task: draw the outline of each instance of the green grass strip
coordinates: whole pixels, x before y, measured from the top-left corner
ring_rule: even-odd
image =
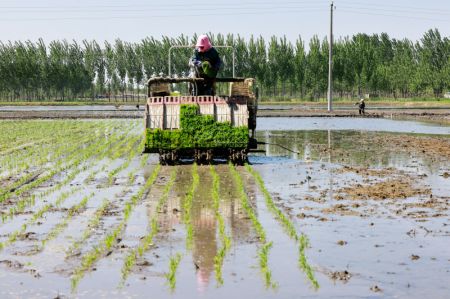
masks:
[[[309,244],[308,237],[304,234],[298,235],[294,225],[290,219],[276,206],[269,192],[265,186],[264,182],[260,174],[253,169],[250,165],[246,164],[245,167],[248,172],[253,176],[257,184],[262,192],[264,196],[265,202],[268,209],[275,217],[281,225],[289,237],[293,239],[299,243],[299,266],[305,273],[307,277],[312,284],[314,288],[319,289],[319,284],[314,275],[314,271],[307,261],[305,253],[306,248],[308,248]]]

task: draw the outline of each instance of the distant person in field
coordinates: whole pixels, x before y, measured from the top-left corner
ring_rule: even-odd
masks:
[[[355,103],[355,105],[358,105],[359,109],[359,114],[361,115],[365,115],[365,102],[364,98],[361,98],[359,102]]]
[[[209,40],[208,36],[204,35],[200,35],[198,39],[195,47],[194,54],[190,60],[189,64],[193,71],[193,76],[197,78],[203,78],[204,82],[200,84],[197,84],[197,95],[214,95],[215,93],[214,89],[215,79],[222,63],[218,53]]]

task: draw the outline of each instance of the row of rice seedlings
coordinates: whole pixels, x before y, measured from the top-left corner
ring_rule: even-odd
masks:
[[[81,258],[81,263],[74,271],[74,273],[71,278],[72,291],[75,291],[80,281],[88,270],[103,256],[108,252],[117,241],[118,236],[123,232],[134,207],[142,198],[147,190],[152,186],[156,179],[160,170],[161,166],[157,165],[146,182],[139,190],[136,195],[133,195],[130,200],[126,202],[123,212],[123,218],[121,222],[95,246]]]
[[[44,171],[38,170],[29,173],[21,177],[16,181],[0,190],[0,201],[2,197],[2,196],[6,196],[10,193],[15,191],[26,184],[28,182],[33,180],[33,178],[37,177]]]
[[[3,157],[0,159],[0,163],[3,163],[4,158],[15,153],[20,151],[23,155],[23,151],[27,150],[26,154],[28,155],[28,152],[30,152],[30,149],[35,149],[39,147],[39,149],[41,149],[47,145],[54,142],[57,138],[52,136],[53,137],[42,138],[38,140],[28,140],[20,141],[16,143],[12,143],[5,147],[0,148],[0,157]]]
[[[2,160],[12,161],[14,160],[14,164],[18,164],[15,161],[19,161],[20,164],[23,165],[23,169],[21,166],[19,169],[21,171],[28,169],[30,165],[27,162],[27,156],[31,154],[35,149],[33,146],[32,150],[27,150],[23,156],[10,155]],[[45,148],[47,149],[38,148],[37,151],[40,155],[37,157],[33,157],[33,164],[38,165],[44,164],[44,163],[48,162],[49,156],[49,147]],[[0,191],[0,193],[5,193],[4,191],[15,189],[40,172],[29,172],[28,174],[22,177],[17,181],[10,185]],[[2,161],[2,168],[6,171],[10,170],[9,164],[4,161]],[[13,173],[8,173],[7,176],[13,176],[19,172]],[[40,130],[37,127],[36,130]]]
[[[61,158],[65,152],[67,155],[67,144],[71,144],[70,141],[79,139],[73,139],[78,136],[69,135],[70,137],[66,136],[64,142],[57,139],[53,140],[53,143],[43,148],[33,147],[25,152],[21,151],[19,155],[10,155],[2,161],[2,167],[7,173],[6,175],[11,177],[29,169],[31,167],[39,167],[51,161],[53,154],[61,159]],[[3,189],[6,190],[15,189],[39,172],[33,171],[28,171],[28,174],[24,176],[14,183],[6,188]],[[85,142],[90,138],[92,142],[96,139],[94,135],[85,136]],[[75,144],[71,150],[75,150],[81,146]],[[14,172],[10,171],[12,167],[16,168]],[[55,148],[59,143],[61,146]],[[1,190],[0,193],[4,193]]]
[[[140,169],[144,168],[147,163],[148,159],[148,155],[142,154],[141,155],[141,156],[139,164],[139,169]],[[128,185],[132,185],[135,181],[136,177],[136,170],[133,170],[129,173],[128,178]],[[145,140],[144,141],[145,143]]]
[[[2,121],[0,124],[0,151],[10,148],[19,146],[28,143],[40,143],[40,142],[62,136],[66,133],[82,135],[83,129],[87,128],[89,130],[99,123],[89,122],[83,122],[71,120],[57,121],[46,121],[32,120],[30,121],[15,121],[10,123],[6,121]],[[102,125],[107,122],[102,122]]]
[[[22,155],[9,155],[6,159],[2,159],[8,161],[2,161],[2,167],[4,171],[8,171],[7,176],[14,176],[20,173],[20,172],[28,170],[31,166],[38,167],[47,163],[51,161],[51,153],[55,152],[57,157],[63,156],[59,150],[65,150],[67,147],[63,142],[61,147],[55,149],[53,145],[61,143],[56,138],[51,146],[47,146],[46,148],[32,148],[32,150],[28,150]],[[6,190],[16,189],[34,176],[43,171],[30,171],[24,176],[12,184],[0,190],[0,193],[5,193]],[[16,169],[14,172],[10,172],[12,164],[14,165]],[[89,136],[85,137],[86,139],[90,137],[92,141],[95,140],[94,136],[89,135]],[[70,142],[69,137],[66,137],[66,142]],[[80,146],[77,145],[72,148],[76,149]],[[68,135],[72,137],[70,138],[74,138],[75,136]]]
[[[245,190],[243,179],[236,169],[232,164],[229,164],[229,168],[240,196],[242,206],[245,211],[247,216],[249,217],[256,232],[258,236],[259,240],[262,245],[258,253],[260,269],[263,275],[266,287],[276,287],[276,283],[272,282],[272,274],[267,262],[269,253],[271,246],[272,242],[267,242],[266,234],[253,209],[252,208]]]
[[[170,290],[172,291],[175,289],[176,285],[176,272],[181,261],[182,255],[179,253],[175,254],[177,255],[171,257],[169,261],[169,272],[165,274],[165,276],[168,282]]]
[[[212,197],[213,201],[213,206],[218,224],[219,237],[221,241],[222,245],[214,258],[214,262],[215,274],[216,280],[219,286],[224,284],[223,283],[222,268],[225,256],[229,249],[231,245],[231,238],[226,234],[225,227],[225,222],[219,210],[220,200],[220,189],[219,176],[215,170],[214,166],[210,165],[210,173],[213,179]]]
[[[259,173],[254,170],[250,165],[246,164],[245,167],[248,172],[253,176],[264,196],[266,205],[268,209],[275,217],[281,225],[289,237],[293,239],[299,243],[299,266],[305,273],[312,284],[314,288],[318,289],[319,285],[315,277],[312,268],[307,261],[305,253],[305,249],[308,247],[309,241],[306,235],[302,234],[298,235],[294,225],[290,219],[276,206],[269,192],[265,186],[264,182],[262,178]]]
[[[110,151],[101,157],[102,158],[103,158],[107,156],[111,156],[113,154],[117,154],[117,152],[121,152],[121,155],[127,152],[124,148],[125,144],[132,143],[133,143],[133,140],[131,136],[129,136],[126,138],[119,137],[119,139],[123,139],[119,143],[109,150]],[[95,178],[98,173],[106,171],[107,165],[103,165],[101,168],[91,173],[85,180],[86,183],[91,181]],[[111,172],[109,172],[108,181],[111,181],[111,185],[115,174],[111,176]],[[130,156],[135,153],[129,151],[129,156]]]
[[[7,240],[3,242],[0,242],[0,250],[1,250],[8,246],[12,245],[16,241],[18,236],[24,234],[29,226],[35,224],[39,219],[43,218],[44,214],[48,212],[50,209],[59,207],[66,199],[77,192],[78,192],[82,189],[79,187],[75,187],[70,190],[66,192],[61,193],[57,199],[54,204],[47,204],[45,205],[35,213],[33,215],[29,220],[22,224],[20,228],[10,233]]]
[[[194,163],[192,166],[192,183],[188,191],[188,192],[184,198],[182,203],[183,207],[183,215],[182,219],[185,225],[186,229],[186,248],[191,250],[193,242],[193,228],[191,216],[192,214],[192,206],[193,198],[199,184],[198,166]]]
[[[124,155],[124,152],[126,151],[120,150],[119,151],[113,152],[107,157],[111,159],[112,160],[114,160],[119,158]],[[131,135],[133,135],[133,129],[128,129],[128,133]],[[143,137],[140,135],[134,135],[135,139],[138,139]],[[132,146],[129,146],[128,149],[129,152],[132,148]]]
[[[71,168],[76,167],[93,155],[97,154],[103,149],[102,142],[98,142],[90,145],[80,152],[76,153],[66,165],[57,165],[61,163],[59,163],[45,175],[37,178],[37,179],[30,183],[22,186],[16,190],[13,189],[1,195],[0,196],[0,202],[2,202],[14,195],[18,196],[25,192],[34,188],[49,180],[50,179],[59,172],[67,170]],[[104,143],[104,146],[108,145],[108,143]]]
[[[102,203],[98,209],[95,212],[93,216],[89,221],[86,228],[79,239],[73,242],[66,252],[68,256],[69,255],[75,253],[81,246],[85,241],[89,239],[98,227],[99,227],[101,218],[105,216],[109,209],[111,205],[111,202],[106,199],[104,199]]]
[[[55,161],[53,167],[60,166],[62,162],[69,161],[75,157],[77,157],[85,151],[90,148],[94,148],[99,146],[99,138],[98,134],[93,134],[92,131],[86,139],[82,140],[72,140],[67,138],[63,141],[68,144],[72,144],[73,146],[69,148],[64,152],[59,154],[60,158]],[[113,137],[107,140],[103,138],[100,140],[101,144],[106,144],[110,145],[114,139],[114,141],[120,140],[120,138],[114,138],[116,134]],[[93,140],[96,143],[92,143]],[[70,156],[69,153],[73,153]],[[80,150],[81,147],[81,152]]]
[[[32,194],[17,201],[14,206],[9,208],[8,213],[2,214],[2,222],[5,223],[7,219],[11,220],[16,215],[23,212],[28,207],[35,205],[37,199],[41,199],[53,193],[58,191],[65,186],[77,176],[81,171],[87,170],[88,166],[84,166],[86,167],[76,169],[72,172],[62,181],[47,189],[36,194]]]
[[[77,122],[72,120],[66,121],[58,121],[36,120],[13,120],[15,121],[2,120],[0,123],[0,140],[3,145],[3,142],[11,142],[22,139],[31,135],[29,132],[33,132],[34,129],[38,127],[38,128],[43,127],[47,129],[51,129],[56,130],[60,127],[65,127],[72,123],[73,124]],[[40,139],[44,135],[40,131],[36,131],[36,134],[32,134],[31,137],[33,139]]]
[[[30,196],[19,200],[14,207],[11,207],[8,214],[3,214],[2,217],[3,223],[8,218],[12,219],[15,214],[23,212],[26,207],[34,205],[36,198],[42,198],[60,189],[71,181],[81,172],[86,170],[90,167],[87,165],[82,168],[77,168],[68,175],[63,181],[48,189],[37,194],[38,195],[33,194]],[[104,151],[97,156],[98,160],[105,156],[110,152],[116,149],[121,147],[122,142],[126,142],[127,139],[125,139],[114,146],[111,147],[109,146],[122,138],[118,135],[116,138],[112,138],[105,144],[99,148],[98,148],[88,156],[85,155],[82,159],[79,160],[80,163],[94,155],[99,151]],[[93,167],[92,163],[90,166]],[[75,165],[74,166],[78,165],[79,163]]]
[[[141,157],[139,165],[140,165],[140,168],[142,168],[146,166],[148,159],[149,156],[144,154]]]
[[[42,198],[58,190],[67,184],[71,181],[81,172],[87,170],[91,165],[86,165],[82,167],[75,168],[63,181],[48,189],[37,194],[33,194],[27,197],[21,199],[17,202],[15,206],[10,208],[7,215],[4,214],[2,217],[3,223],[8,217],[11,218],[18,213],[22,213],[26,206],[27,207],[35,204],[36,198]],[[98,159],[99,159],[106,155],[110,151],[117,147],[110,147],[112,142],[113,143],[120,139],[119,135],[117,138],[112,138],[106,143],[102,146],[98,147],[91,147],[90,152],[79,157],[75,162],[70,168],[78,166],[79,164],[93,156],[97,155]],[[47,179],[50,179],[50,174],[55,175],[59,169],[57,169],[47,175]]]
[[[11,153],[16,149],[21,149],[24,144],[37,145],[46,142],[55,138],[55,135],[49,136],[47,132],[51,132],[58,133],[62,130],[54,125],[50,122],[44,123],[40,123],[39,121],[35,121],[32,129],[28,126],[23,126],[23,122],[18,121],[14,126],[19,130],[11,130],[14,128],[7,128],[3,126],[3,121],[0,127],[3,127],[1,132],[6,134],[0,134],[0,154],[7,154]],[[62,126],[62,129],[68,130],[67,126]]]
[[[129,252],[124,259],[124,263],[121,270],[122,274],[122,280],[121,284],[123,285],[135,264],[137,259],[143,256],[143,255],[153,243],[153,240],[159,230],[158,219],[158,213],[162,210],[168,199],[169,193],[176,179],[177,170],[178,169],[174,168],[171,173],[170,179],[163,190],[162,194],[158,202],[153,217],[149,221],[149,225],[148,234],[142,238],[138,246]]]
[[[128,153],[128,155],[126,161],[116,168],[111,171],[108,176],[108,181],[109,185],[113,185],[112,184],[116,175],[121,171],[127,168],[130,164],[132,160],[138,153],[142,152],[145,143],[145,139],[141,137],[137,137],[137,138],[132,139],[128,142],[127,146],[123,147],[122,153],[120,154]],[[135,144],[139,141],[138,145]]]
[[[19,169],[26,169],[31,166],[34,167],[38,167],[44,165],[49,162],[53,162],[66,159],[70,154],[79,152],[82,149],[88,144],[99,141],[97,140],[105,134],[101,132],[116,131],[121,128],[113,127],[111,122],[89,122],[90,126],[81,126],[85,122],[82,122],[73,128],[65,130],[59,128],[49,132],[57,136],[60,131],[60,136],[46,148],[43,150],[33,148],[33,154],[30,158],[31,162],[23,158],[19,159],[20,163]],[[35,132],[40,128],[36,128],[31,132]],[[55,149],[55,145],[59,145]]]
[[[0,152],[2,155],[4,150],[19,148],[21,145],[29,143],[29,144],[36,145],[56,138],[65,133],[63,132],[73,132],[77,133],[74,129],[74,121],[67,122],[67,121],[60,123],[53,121],[31,121],[27,122],[19,121],[15,122],[13,127],[4,126],[3,120],[0,126],[3,132],[7,134],[0,134],[0,142],[2,146],[0,146]],[[93,124],[85,123],[87,124],[77,124],[79,125],[93,127]],[[48,132],[52,132],[53,134],[49,136]]]
[[[129,185],[129,186],[133,184],[135,180],[136,172],[137,171],[133,169],[133,170],[129,172],[128,176],[127,185]]]
[[[38,148],[32,147],[31,150],[26,151],[24,155],[20,156],[15,156],[11,155],[7,158],[16,166],[16,170],[10,175],[14,175],[31,167],[38,167],[55,160],[62,159],[71,153],[79,151],[80,147],[82,147],[86,144],[98,140],[99,134],[95,131],[85,131],[78,135],[69,130],[63,131],[58,135],[59,130],[50,132],[56,136],[51,143],[45,144],[47,146],[43,148],[37,147]],[[6,164],[3,160],[3,165],[4,169],[10,169],[10,165]],[[102,126],[102,129],[106,129],[106,126]],[[40,129],[38,128],[32,132]],[[18,166],[16,161],[20,164]]]
[[[40,246],[36,245],[36,251],[42,251],[47,243],[55,238],[66,229],[69,223],[75,215],[78,215],[81,211],[85,209],[89,200],[95,195],[92,193],[84,197],[81,201],[70,208],[69,209],[66,215],[63,216],[62,221],[54,226],[47,234],[45,238],[40,242]]]

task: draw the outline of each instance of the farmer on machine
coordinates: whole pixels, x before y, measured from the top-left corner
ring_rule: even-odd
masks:
[[[355,103],[355,105],[358,105],[359,109],[359,114],[365,115],[365,102],[363,98],[361,98],[359,102]]]
[[[190,60],[189,65],[193,70],[192,75],[197,78],[202,78],[205,80],[202,82],[197,84],[197,95],[215,95],[214,87],[215,79],[222,63],[218,53],[211,43],[209,39],[206,35],[199,35],[193,57]]]

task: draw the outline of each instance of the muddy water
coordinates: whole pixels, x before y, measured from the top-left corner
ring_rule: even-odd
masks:
[[[267,130],[258,132],[258,140],[269,143],[260,147],[267,152],[264,156],[253,157],[251,161],[262,174],[267,186],[285,212],[297,221],[298,228],[310,237],[312,246],[309,255],[318,273],[321,287],[313,296],[322,297],[423,297],[446,298],[450,293],[449,281],[450,273],[450,232],[449,226],[450,172],[450,141],[449,128],[411,122],[384,121],[373,128],[368,124],[352,127],[348,125],[355,120],[307,120],[297,119],[287,125],[288,119],[274,124],[270,122],[263,125]],[[429,134],[448,134],[442,135],[403,134],[399,132],[419,132]],[[306,130],[289,130],[291,123],[295,128],[302,127]],[[393,133],[374,132],[375,128]]]
[[[450,259],[449,201],[450,197],[450,138],[448,128],[408,122],[390,123],[381,126],[383,131],[420,132],[425,134],[381,132],[352,127],[350,121],[340,124],[326,119],[309,128],[298,119],[294,131],[289,120],[263,119],[257,134],[258,140],[268,143],[259,147],[266,150],[266,155],[253,155],[250,159],[253,168],[260,173],[276,205],[293,223],[297,232],[305,234],[310,239],[310,247],[306,249],[306,257],[319,283],[319,288],[315,290],[298,265],[298,246],[285,232],[266,205],[264,198],[254,179],[243,167],[239,167],[248,201],[267,236],[267,241],[274,243],[268,255],[268,264],[275,287],[266,288],[259,265],[258,253],[261,245],[251,220],[246,213],[228,165],[214,165],[219,177],[220,213],[225,221],[225,233],[231,238],[231,246],[225,255],[222,271],[224,284],[219,286],[215,273],[215,258],[223,244],[219,236],[212,195],[212,177],[208,166],[198,166],[200,183],[192,199],[192,211],[184,211],[184,202],[192,184],[192,165],[177,165],[175,184],[161,210],[155,209],[174,168],[163,166],[156,181],[131,213],[127,225],[117,241],[86,274],[75,291],[71,290],[70,277],[81,262],[81,257],[102,240],[123,218],[124,205],[149,177],[155,166],[158,157],[150,156],[146,166],[140,168],[138,158],[119,174],[112,185],[107,184],[107,171],[122,161],[103,161],[108,167],[89,182],[83,181],[87,174],[81,173],[73,182],[85,186],[82,191],[68,198],[63,208],[71,207],[83,196],[92,192],[96,194],[84,211],[74,217],[66,229],[38,253],[31,250],[67,214],[64,209],[50,211],[41,222],[26,230],[33,233],[0,251],[0,293],[2,298],[32,297],[45,298],[60,296],[89,298],[107,297],[112,298],[239,298],[252,296],[258,298],[323,298],[336,297],[347,298],[376,297],[447,298],[449,293]],[[123,261],[151,230],[148,220],[156,218],[159,228],[151,246],[137,260],[126,281],[121,285]],[[111,201],[111,207],[92,234],[74,255],[67,255],[67,248],[85,232],[90,218],[105,198]],[[3,241],[29,217],[33,209],[0,226]],[[175,290],[170,290],[166,275],[169,271],[169,260],[178,254],[182,255],[176,274]],[[186,246],[187,231],[184,214],[189,213],[193,229],[192,246]],[[128,181],[130,171],[136,176],[133,182]],[[50,202],[56,199],[57,194],[44,200]]]

